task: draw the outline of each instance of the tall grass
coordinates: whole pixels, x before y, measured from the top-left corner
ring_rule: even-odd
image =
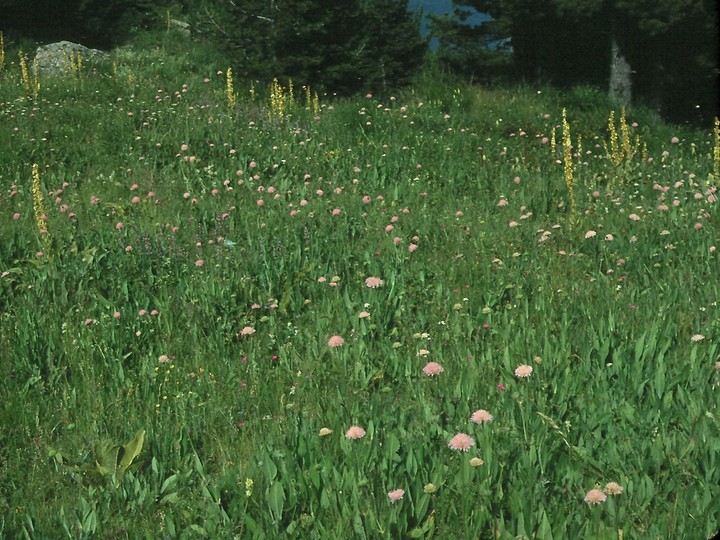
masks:
[[[716,145],[713,135],[663,125],[644,111],[625,111],[628,135],[647,149],[614,162],[607,119],[612,108],[542,88],[494,90],[458,85],[417,86],[394,96],[347,101],[321,96],[311,105],[300,80],[278,116],[270,90],[237,77],[229,95],[228,65],[186,61],[167,52],[190,46],[166,35],[159,45],[118,49],[105,66],[67,78],[43,79],[37,97],[26,93],[19,67],[10,53],[0,74],[0,363],[1,369],[0,530],[6,537],[417,538],[702,538],[718,531],[719,365]],[[572,174],[573,206],[568,197],[568,166]]]

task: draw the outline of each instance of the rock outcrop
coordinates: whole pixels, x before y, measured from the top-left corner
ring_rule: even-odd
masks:
[[[41,46],[37,49],[35,60],[40,73],[48,75],[61,75],[66,74],[76,66],[80,57],[83,65],[92,64],[106,57],[106,53],[96,49],[91,49],[79,44],[67,41],[62,41]]]

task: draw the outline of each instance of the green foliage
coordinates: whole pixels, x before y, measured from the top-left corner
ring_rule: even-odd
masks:
[[[540,4],[526,0],[464,0],[454,2],[456,17],[435,20],[434,31],[442,41],[438,56],[444,64],[459,72],[481,77],[484,72],[497,73],[496,59],[498,54],[486,49],[491,44],[508,44],[512,51],[512,73],[525,81],[547,81],[563,87],[591,84],[606,90],[610,74],[611,44],[616,43],[634,71],[632,79],[633,91],[638,100],[652,106],[667,119],[709,125],[717,114],[717,54],[717,8],[715,2],[631,1],[618,0],[613,2],[560,0]],[[476,12],[489,14],[492,20],[471,28],[465,22],[469,14]],[[696,81],[691,87],[686,84],[688,80]]]
[[[105,65],[76,77],[41,78],[37,99],[26,96],[16,59],[9,63],[0,84],[0,179],[0,370],[0,529],[6,537],[411,538],[604,538],[709,537],[720,529],[718,368],[717,243],[715,145],[712,134],[668,127],[645,109],[626,110],[628,132],[648,144],[645,159],[634,158],[623,183],[612,180],[618,171],[603,149],[609,131],[607,101],[587,86],[566,94],[547,87],[480,88],[425,71],[414,87],[383,97],[288,102],[284,115],[272,115],[268,88],[236,85],[237,105],[228,109],[224,62],[186,37],[172,33],[133,38],[148,49],[129,46],[115,50]],[[558,127],[565,107],[570,125],[576,214],[569,213]],[[33,207],[32,163],[38,164],[50,241],[39,230]],[[612,493],[612,481],[624,489],[594,506],[583,500],[596,485]],[[474,440],[465,453],[447,446],[461,432]],[[480,408],[495,418],[480,424],[470,420]],[[362,427],[363,437],[346,438],[350,426]],[[429,377],[431,360],[444,370]],[[332,336],[343,337],[342,346],[330,347]]]
[[[133,28],[164,27],[166,10],[174,3],[170,0],[70,0],[62,2],[51,2],[40,0],[4,0],[0,5],[0,10],[3,15],[0,27],[12,36],[30,38],[42,42],[65,40],[75,41],[91,47],[108,48],[123,43]]]
[[[421,65],[428,43],[419,36],[419,21],[407,11],[405,2],[397,0],[347,0],[328,2],[312,0],[267,2],[263,0],[235,4],[213,0],[203,0],[192,8],[192,27],[198,36],[209,38],[229,54],[241,77],[269,82],[274,78],[286,81],[291,79],[297,83],[333,93],[346,94],[374,91],[385,91],[406,84]]]

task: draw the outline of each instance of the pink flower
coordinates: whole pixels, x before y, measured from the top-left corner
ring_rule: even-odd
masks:
[[[391,503],[395,503],[403,498],[404,494],[404,490],[402,489],[395,489],[395,490],[388,492],[388,497]]]
[[[331,337],[328,341],[328,346],[331,347],[338,347],[342,346],[345,342],[345,341],[341,336],[337,335]]]
[[[242,330],[239,331],[240,335],[251,335],[255,333],[256,331],[253,327],[249,326],[245,326]]]
[[[341,210],[337,208],[336,208],[332,210],[332,216],[337,216],[341,214]]]
[[[205,262],[201,259],[197,259],[195,263],[196,267],[202,267],[204,263]]]
[[[93,319],[89,318],[87,318],[84,322],[84,323],[86,326],[90,326],[93,322]]]
[[[122,222],[118,222],[115,227],[118,230],[122,230],[124,228],[124,224]]]
[[[365,311],[361,311],[358,316],[358,318],[363,319],[367,318],[370,316],[369,312]]]
[[[166,363],[169,361],[169,357],[166,355],[161,355],[158,359],[159,362],[162,363]]]
[[[436,376],[443,372],[444,372],[444,368],[439,363],[435,362],[428,362],[423,369],[423,372],[429,377]]]
[[[463,451],[468,451],[471,447],[475,445],[475,441],[468,435],[464,433],[459,433],[454,436],[451,439],[448,443],[448,447],[454,450]]]
[[[494,418],[489,412],[483,409],[479,409],[473,413],[471,417],[471,421],[477,424],[481,424],[491,422]]]
[[[590,230],[585,233],[585,239],[587,239],[595,237],[597,233],[595,231],[591,230]]]
[[[13,220],[19,220],[20,216],[20,213],[14,213],[13,216]]]
[[[421,356],[422,357],[426,356],[430,354],[429,350],[425,349],[420,349],[417,354],[417,356]]]
[[[414,252],[417,248],[418,246],[415,244],[410,244],[408,247],[408,248],[410,252]]]
[[[368,277],[365,281],[366,286],[370,288],[376,288],[381,286],[385,283],[384,282],[381,278],[377,277]]]
[[[618,495],[623,493],[623,487],[617,483],[615,482],[608,482],[605,487],[604,490],[605,493],[611,495]]]
[[[521,365],[516,368],[515,373],[516,376],[522,378],[526,378],[530,376],[533,370],[532,366],[526,365]]]
[[[602,491],[598,489],[591,489],[586,495],[584,499],[585,502],[591,505],[598,504],[605,502],[607,498],[606,494]]]
[[[139,316],[143,316],[147,315],[147,311],[145,309],[141,309],[138,313]]]
[[[366,435],[366,431],[362,428],[358,426],[352,426],[346,431],[345,436],[347,439],[354,440],[360,439]]]
[[[116,319],[121,317],[121,313],[118,311],[117,311],[113,313],[113,317],[116,318]]]

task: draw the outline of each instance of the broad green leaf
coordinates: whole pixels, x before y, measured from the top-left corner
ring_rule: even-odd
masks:
[[[268,480],[272,482],[276,478],[277,474],[277,467],[271,459],[268,456],[266,460],[265,460],[263,468]]]
[[[178,474],[173,474],[164,481],[161,487],[160,493],[163,494],[166,490],[170,490],[174,489],[178,482],[179,478]]]
[[[142,450],[145,436],[145,430],[140,430],[135,435],[133,439],[123,446],[121,450],[118,454],[117,472],[120,476],[125,472]]]
[[[277,520],[281,519],[284,505],[285,497],[284,491],[281,482],[274,482],[271,486],[268,495],[268,503],[275,519]]]

